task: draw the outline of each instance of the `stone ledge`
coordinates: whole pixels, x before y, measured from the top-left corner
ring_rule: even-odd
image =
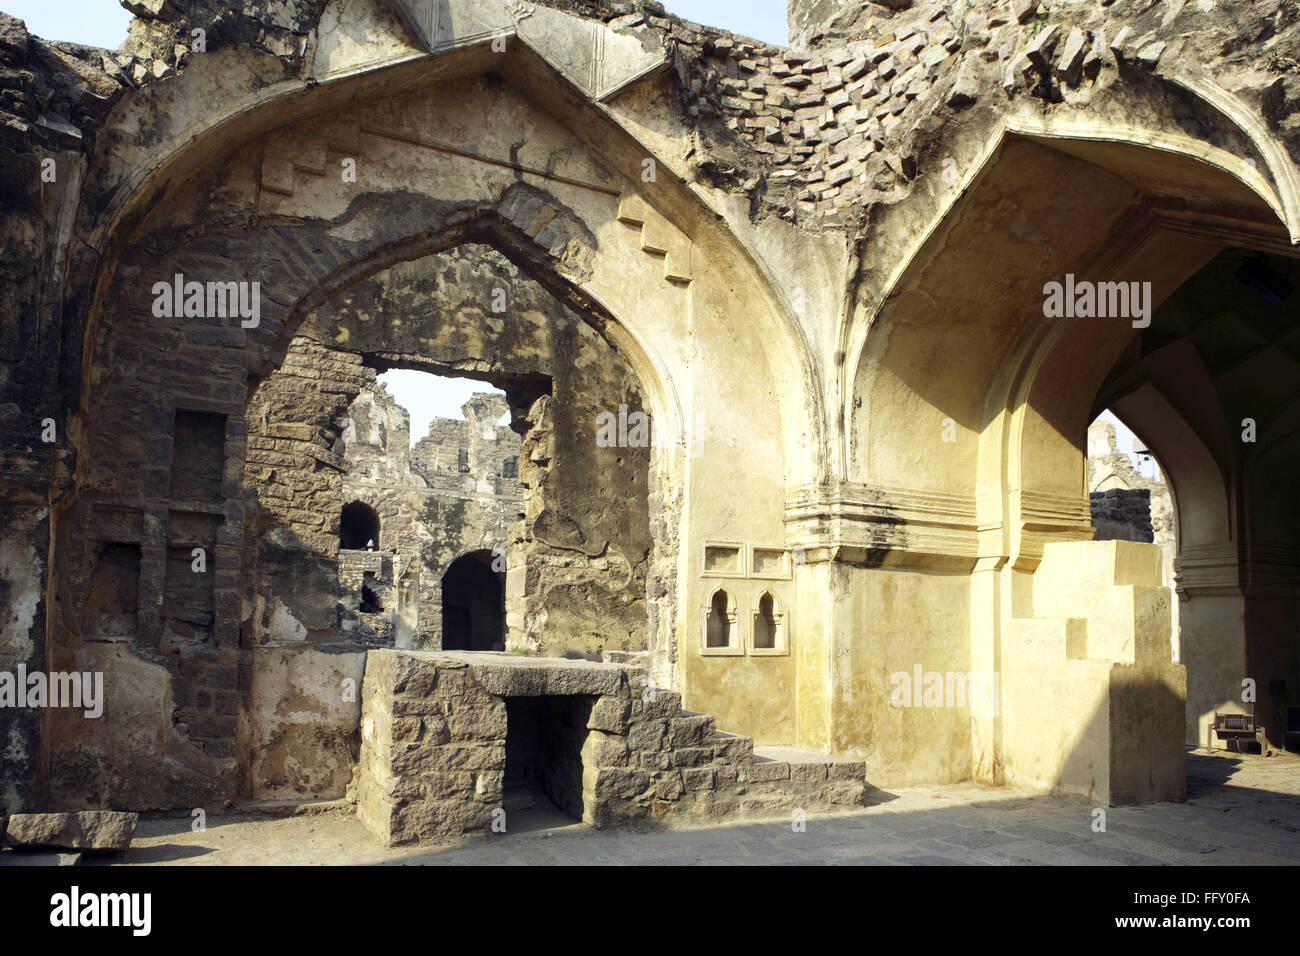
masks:
[[[556,658],[532,658],[496,652],[419,651],[383,649],[369,653],[389,655],[415,666],[426,664],[434,668],[467,667],[486,693],[501,697],[542,696],[602,696],[616,694],[623,685],[637,674],[637,670],[614,664]]]

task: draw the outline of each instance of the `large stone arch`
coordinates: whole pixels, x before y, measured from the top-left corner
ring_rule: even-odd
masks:
[[[1294,595],[1273,599],[1251,596],[1245,575],[1255,549],[1241,534],[1253,509],[1245,490],[1238,413],[1225,402],[1218,370],[1210,376],[1194,351],[1177,341],[1162,346],[1164,366],[1144,364],[1134,351],[1143,334],[1125,323],[1082,319],[1055,323],[1041,335],[1017,367],[1018,387],[1009,393],[1007,430],[989,438],[1002,456],[1005,551],[1013,580],[1003,599],[1012,619],[1029,614],[1033,598],[1014,583],[1019,571],[1035,569],[1052,541],[1091,537],[1078,483],[1086,423],[1109,404],[1127,412],[1152,448],[1169,456],[1164,466],[1177,500],[1182,533],[1175,562],[1182,633],[1180,659],[1188,667],[1184,741],[1203,743],[1214,711],[1242,709],[1241,683],[1245,676],[1269,685],[1295,669],[1292,648],[1283,634],[1293,630]],[[1257,191],[1259,177],[1235,176],[1232,161],[1212,162],[1198,155],[1192,160],[1210,173],[1193,188],[1173,157],[1162,160],[1201,203],[1165,204],[1148,184],[1143,201],[1106,240],[1106,247],[1075,271],[1095,281],[1141,278],[1152,283],[1151,315],[1157,327],[1179,317],[1182,289],[1215,266],[1230,245],[1294,256],[1295,252],[1275,204],[1252,204],[1241,186]],[[1275,737],[1281,720],[1264,691],[1259,692],[1261,718]],[[1121,147],[1118,170],[1139,163],[1130,147]],[[1083,155],[1099,158],[1096,147],[1090,145]]]
[[[492,62],[481,47],[388,68],[386,88],[367,73],[310,89],[290,81],[200,128],[136,142],[130,132],[162,106],[202,97],[206,66],[125,108],[101,141],[107,161],[83,208],[92,242],[78,264],[70,306],[85,317],[77,376],[81,381],[72,433],[81,456],[55,530],[62,553],[51,574],[63,608],[51,625],[51,646],[149,688],[143,697],[162,702],[159,715],[128,715],[165,743],[103,751],[127,729],[112,727],[96,741],[56,727],[50,746],[64,757],[85,750],[81,766],[67,759],[53,789],[69,795],[92,781],[107,794],[134,780],[133,803],[196,802],[231,791],[238,714],[217,714],[200,741],[175,727],[176,690],[209,680],[246,688],[240,647],[242,506],[234,492],[248,439],[241,412],[252,388],[283,360],[298,324],[321,302],[393,264],[473,241],[490,245],[597,326],[637,371],[656,424],[657,497],[667,515],[657,526],[666,545],[658,586],[675,612],[655,619],[651,664],[657,682],[671,686],[680,680],[678,632],[693,633],[698,541],[734,537],[736,522],[751,523],[756,545],[785,547],[781,509],[788,481],[806,482],[819,468],[815,375],[802,338],[755,262],[674,175],[638,182],[644,150],[598,115],[594,147],[504,79],[483,72]],[[116,540],[136,549],[133,570],[142,592],[139,632],[148,657],[165,648],[170,625],[161,604],[181,538],[197,534],[212,554],[211,646],[200,663],[146,660],[121,646],[112,665],[87,649],[81,612],[98,552]],[[260,282],[258,319],[155,316],[156,286],[179,274],[192,281]],[[210,502],[171,500],[179,410],[222,462]],[[502,124],[481,123],[450,149],[419,132],[473,98],[498,105],[508,100],[529,131],[519,148]],[[743,513],[717,504],[732,496],[725,475],[743,446],[754,487]],[[753,374],[732,382],[722,402],[688,397],[735,373],[738,345]],[[263,66],[256,54],[227,52],[217,57],[249,81]],[[335,656],[333,671],[311,677],[320,688],[358,676],[344,654]],[[358,159],[356,188],[331,171],[341,156]],[[273,698],[295,668],[289,662],[254,695]],[[349,709],[326,705],[324,722],[346,726]],[[732,725],[744,730],[745,695],[731,701]],[[346,762],[339,756],[322,774],[334,789]],[[159,774],[139,769],[160,749],[168,754]],[[752,694],[779,709],[755,673]],[[565,107],[575,114],[591,108],[568,97]]]
[[[74,251],[68,302],[82,322],[64,351],[66,394],[77,395],[88,331],[101,313],[119,249],[128,248],[152,209],[171,200],[211,159],[247,140],[290,126],[295,118],[337,115],[366,102],[438,86],[489,73],[506,77],[506,87],[526,98],[529,110],[552,117],[604,163],[624,189],[617,217],[625,226],[642,228],[644,252],[663,260],[665,277],[682,262],[707,263],[725,293],[699,297],[694,307],[699,315],[734,310],[738,290],[744,290],[745,323],[736,322],[736,338],[757,328],[774,365],[788,366],[787,356],[797,355],[795,389],[780,391],[782,430],[793,484],[810,480],[825,463],[821,453],[796,454],[810,436],[815,447],[822,447],[822,389],[809,331],[797,320],[789,289],[703,199],[665,157],[655,153],[660,137],[634,138],[604,100],[594,100],[507,29],[504,55],[482,36],[429,54],[404,39],[377,52],[362,46],[317,54],[306,79],[286,75],[278,58],[243,48],[225,48],[198,59],[167,83],[147,87],[115,108],[97,142],[96,158],[77,217],[82,244]],[[590,286],[584,291],[614,314],[632,312]],[[669,372],[652,342],[639,345],[664,377]],[[369,24],[372,13],[355,6],[335,15]],[[662,397],[683,416],[679,386]],[[647,159],[654,159],[659,175],[646,181],[641,175]],[[611,334],[627,338],[631,325],[622,323]],[[381,14],[384,30],[397,21]]]
[[[983,231],[1009,220],[1013,245],[1017,224],[1032,220],[1070,222],[1072,228],[1036,238],[1050,243],[1059,262],[1099,269],[1142,268],[1157,278],[1154,309],[1208,258],[1216,243],[1232,242],[1277,251],[1291,250],[1288,222],[1277,218],[1292,206],[1294,171],[1260,130],[1231,127],[1219,137],[1254,144],[1275,163],[1265,171],[1205,139],[1088,119],[1032,118],[1023,110],[1013,117],[988,119],[989,139],[981,146],[970,133],[952,149],[981,148],[960,185],[935,183],[932,192],[912,204],[929,210],[930,225],[914,231],[914,243],[868,269],[853,322],[846,325],[847,367],[855,369],[846,397],[846,421],[850,421],[849,480],[887,488],[918,467],[936,493],[977,495],[990,503],[1009,455],[1023,463],[1024,433],[1045,423],[1007,418],[1003,430],[987,428],[995,418],[1023,405],[1028,390],[1053,378],[1040,365],[1066,333],[1039,322],[1042,290],[1022,273],[1032,263],[1034,278],[1064,274],[1031,254],[995,261],[996,249],[984,248],[965,257],[953,254],[962,222],[985,216]],[[957,434],[931,461],[914,461],[886,444],[873,448],[871,417],[906,420],[926,434]],[[932,291],[946,286],[979,290],[968,302],[977,311],[998,302],[997,314],[971,316],[938,302]],[[1047,184],[1085,168],[1101,174],[1085,198],[1051,191]],[[1130,337],[1120,334],[1103,343],[1090,377],[1098,384]],[[1125,236],[1128,249],[1108,251],[1097,245],[1101,235]],[[1161,198],[1181,192],[1203,199],[1184,205]],[[933,396],[923,396],[907,382],[909,375],[923,381]],[[1073,489],[1075,476],[1055,472],[1045,485],[1057,480]],[[1006,476],[1009,487],[1030,487],[1018,474]],[[938,282],[937,262],[957,269]],[[1194,222],[1201,230],[1200,241],[1191,235]]]
[[[1108,376],[1137,333],[1129,324],[1044,319],[1044,283],[1070,273],[1095,281],[1142,278],[1153,283],[1152,311],[1230,243],[1293,256],[1289,164],[1257,143],[1264,132],[1236,127],[1208,104],[1198,117],[1222,123],[1200,137],[1090,117],[1068,122],[1065,106],[1036,118],[1027,107],[974,119],[929,156],[951,150],[966,175],[957,182],[921,178],[906,211],[887,210],[872,230],[909,236],[861,269],[857,305],[841,334],[851,374],[845,398],[847,477],[836,535],[840,560],[896,569],[888,586],[869,573],[839,572],[849,590],[863,592],[864,606],[845,619],[845,631],[889,590],[914,594],[924,622],[934,596],[912,582],[910,568],[961,570],[971,614],[966,622],[933,620],[925,629],[950,635],[927,639],[926,667],[955,663],[1004,675],[1004,701],[1021,700],[1017,711],[970,721],[971,772],[978,777],[1090,787],[1069,761],[1086,754],[1082,743],[1063,764],[1053,765],[1015,730],[1044,675],[1015,674],[1036,619],[1086,611],[1047,606],[1033,575],[1049,543],[1092,539],[1085,483],[1085,434]],[[1206,508],[1207,521],[1186,568],[1195,578],[1198,562],[1232,549],[1233,508],[1227,471],[1217,456],[1226,430],[1222,414],[1209,418],[1199,453],[1180,456],[1170,480],[1185,490],[1183,507]],[[1167,653],[1163,663],[1152,664],[1150,698],[1160,698],[1163,716],[1147,715],[1164,733],[1182,738],[1181,671],[1169,669]],[[869,629],[850,645],[885,672],[901,661],[902,638]],[[905,738],[907,722],[870,703],[871,693],[842,707],[845,715]],[[1062,726],[1106,725],[1104,705],[1059,718]],[[1148,441],[1175,441],[1185,409]],[[1240,669],[1241,644],[1227,656],[1222,669]],[[1162,773],[1181,779],[1181,764],[1171,755]],[[1189,739],[1201,713],[1188,706]],[[1117,791],[1143,783],[1110,781]],[[954,748],[965,728],[952,727]],[[1058,575],[1059,556],[1044,576]]]

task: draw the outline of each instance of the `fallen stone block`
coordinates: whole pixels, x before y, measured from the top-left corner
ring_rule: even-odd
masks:
[[[14,814],[9,817],[3,838],[5,845],[19,847],[47,847],[78,850],[103,850],[120,851],[129,847],[139,815],[131,812],[109,811],[82,811],[55,813]]]

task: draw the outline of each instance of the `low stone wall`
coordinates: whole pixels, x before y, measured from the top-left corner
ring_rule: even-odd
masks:
[[[387,845],[421,843],[470,832],[510,830],[504,803],[509,700],[532,697],[570,698],[563,726],[547,730],[581,756],[581,800],[563,800],[586,823],[600,827],[631,820],[653,820],[668,824],[702,817],[841,809],[865,803],[865,767],[862,762],[819,759],[800,763],[755,759],[751,738],[717,732],[713,717],[682,712],[678,693],[648,687],[641,668],[576,660],[529,658],[502,654],[387,650],[369,650],[362,692],[362,750],[351,789],[359,818]],[[577,726],[572,714],[586,715],[585,726]]]

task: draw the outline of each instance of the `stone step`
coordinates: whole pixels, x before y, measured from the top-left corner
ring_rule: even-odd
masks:
[[[668,735],[671,748],[693,748],[710,746],[717,731],[716,720],[713,716],[695,713],[682,710],[680,716],[670,719],[668,723]]]
[[[753,748],[753,761],[744,774],[752,782],[789,779],[796,782],[810,784],[828,780],[865,781],[865,762],[859,760],[801,748],[771,745]]]
[[[753,738],[722,731],[716,731],[712,739],[716,759],[740,765],[752,763],[754,752]]]

